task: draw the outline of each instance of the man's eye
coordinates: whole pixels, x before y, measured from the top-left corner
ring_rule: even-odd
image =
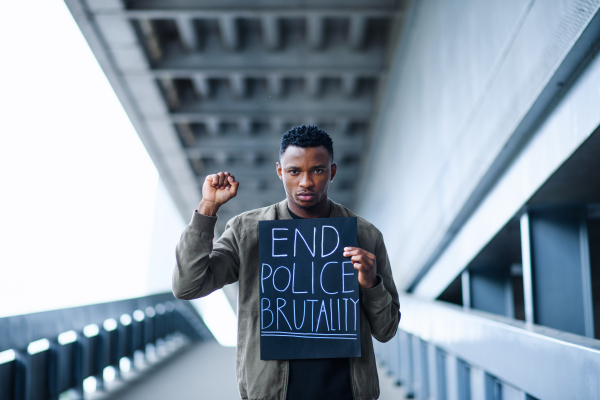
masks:
[[[296,170],[291,170],[287,172],[292,175],[295,175],[299,172]]]
[[[324,170],[322,169],[315,169],[314,172],[318,174],[322,173]]]

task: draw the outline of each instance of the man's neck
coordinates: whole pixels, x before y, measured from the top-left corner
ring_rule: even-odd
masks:
[[[330,214],[330,205],[329,201],[327,197],[317,205],[309,209],[304,208],[300,207],[292,200],[288,196],[287,200],[287,204],[290,211],[296,215],[302,218],[327,218]]]

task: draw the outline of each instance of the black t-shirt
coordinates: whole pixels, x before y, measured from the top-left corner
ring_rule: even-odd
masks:
[[[353,396],[351,384],[350,362],[349,358],[326,358],[324,359],[307,359],[289,360],[289,371],[288,386],[286,400],[353,400]],[[293,213],[287,208],[293,219],[303,219]]]

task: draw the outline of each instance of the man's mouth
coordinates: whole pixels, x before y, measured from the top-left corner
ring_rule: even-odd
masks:
[[[299,194],[297,195],[299,199],[304,201],[308,201],[314,198],[315,197],[315,193],[305,192],[301,193],[297,193]]]

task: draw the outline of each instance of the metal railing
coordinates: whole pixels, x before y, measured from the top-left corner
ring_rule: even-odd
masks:
[[[212,336],[197,313],[188,302],[175,299],[171,293],[166,293],[138,298],[32,314],[0,318],[0,400],[53,400],[68,391],[71,398],[83,398],[85,380],[91,377],[99,390],[103,387],[103,373],[107,367],[113,367],[114,372],[119,375],[124,362],[134,368],[145,360],[155,362],[157,349],[164,350],[166,343],[172,347],[183,340],[212,340]]]
[[[461,307],[438,301],[419,300],[413,296],[405,295],[401,297],[402,319],[399,332],[392,340],[384,344],[376,342],[375,350],[378,360],[404,389],[407,398],[449,400],[570,399],[589,399],[598,398],[600,391],[600,341],[593,339],[504,317],[473,310],[466,310]]]

